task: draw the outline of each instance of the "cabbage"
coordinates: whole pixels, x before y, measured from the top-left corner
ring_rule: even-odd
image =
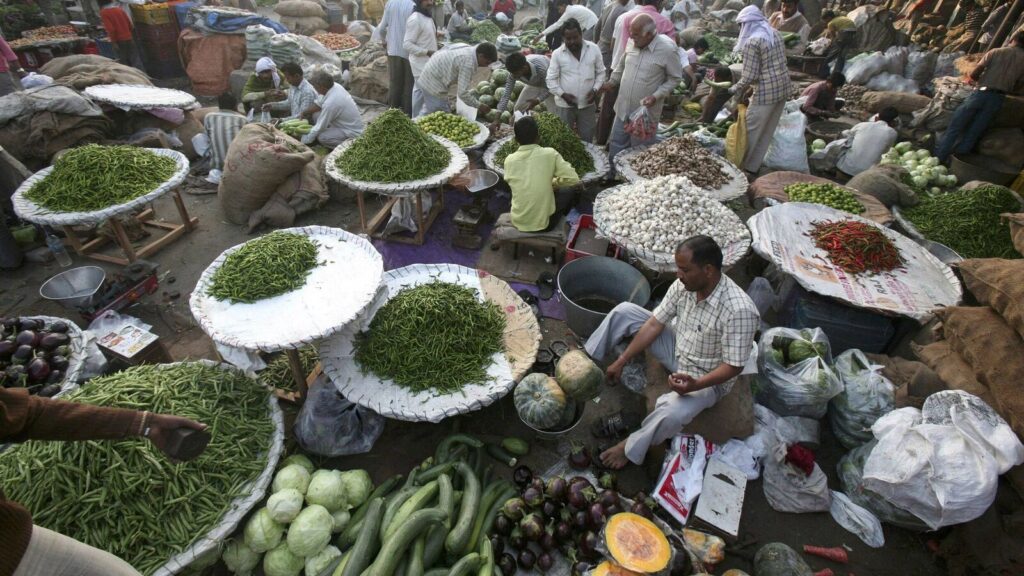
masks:
[[[938,174],[943,175],[943,176],[947,174],[947,169],[944,165],[939,164],[934,167],[934,169]]]
[[[299,465],[306,469],[311,474],[316,469],[311,460],[307,456],[300,454],[295,454],[285,459],[282,463],[280,468],[283,468],[293,464]]]
[[[346,496],[345,485],[340,471],[322,469],[313,473],[306,494],[306,503],[312,505],[319,505],[331,512],[338,510],[346,505]]]
[[[305,563],[305,576],[317,576],[326,569],[333,560],[341,556],[341,553],[338,548],[328,545],[320,553],[315,556],[306,558]]]
[[[274,477],[272,485],[272,493],[291,488],[297,489],[300,493],[305,494],[310,483],[310,472],[305,469],[302,465],[296,464],[291,464],[279,470]]]
[[[911,151],[907,151],[903,153],[902,154],[901,159],[905,161],[915,160],[916,158],[915,154]]]
[[[788,357],[792,365],[817,356],[817,351],[809,340],[795,339],[790,344],[788,350]]]
[[[945,185],[948,186],[955,186],[957,183],[958,178],[954,175],[947,175],[943,178],[945,178]]]
[[[919,188],[923,188],[927,186],[928,182],[926,177],[921,176],[913,176],[912,181],[915,187]]]
[[[900,142],[896,144],[893,148],[898,152],[902,154],[910,151],[912,147],[912,143],[907,141],[903,141],[905,142]]]
[[[343,508],[332,513],[333,523],[332,533],[337,533],[341,532],[347,526],[351,519],[351,514],[347,509]]]
[[[926,158],[930,157],[930,152],[924,149],[920,149],[916,151],[916,157],[920,160],[926,159]]]
[[[925,158],[923,162],[923,164],[929,167],[934,167],[938,166],[939,162],[937,158],[929,156],[929,157]]]
[[[212,566],[222,557],[218,547],[208,548],[205,552],[197,554],[188,565],[189,571],[199,573]]]
[[[311,505],[303,510],[295,519],[289,527],[287,538],[288,549],[297,556],[305,558],[319,554],[330,541],[334,522],[332,516],[322,505]]]
[[[812,150],[823,150],[826,146],[826,142],[822,139],[815,139],[811,144]]]
[[[904,160],[903,164],[907,169],[912,171],[916,169],[918,167],[918,163],[914,160]]]
[[[267,508],[262,508],[249,519],[244,530],[244,543],[255,552],[265,552],[272,549],[281,542],[284,526],[272,519]]]
[[[286,524],[292,522],[302,510],[304,503],[303,494],[293,488],[287,488],[271,495],[267,502],[267,508],[272,519],[277,522]]]
[[[930,191],[933,194],[939,194],[942,192],[940,188],[936,187],[932,187]]]
[[[360,506],[366,501],[374,488],[372,480],[368,472],[364,470],[349,470],[341,473],[341,479],[344,486],[346,503],[349,509]]]
[[[263,560],[263,567],[266,576],[298,576],[304,567],[304,559],[293,554],[285,543],[282,543],[266,554]]]
[[[247,546],[243,540],[236,538],[228,542],[222,555],[222,558],[228,570],[237,576],[248,576],[253,571],[260,561],[261,555]]]

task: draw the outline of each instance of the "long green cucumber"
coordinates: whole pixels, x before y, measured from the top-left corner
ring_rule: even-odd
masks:
[[[445,512],[437,508],[428,508],[430,509],[419,510],[410,515],[407,521],[394,535],[384,542],[376,560],[367,571],[367,576],[393,576],[406,550],[415,539],[433,525],[442,524],[448,516]]]
[[[466,576],[479,570],[482,561],[480,553],[472,552],[462,557],[455,565],[453,565],[447,576]]]
[[[422,509],[432,502],[439,490],[439,486],[437,481],[431,481],[417,490],[409,499],[405,501],[385,528],[385,533],[384,540],[391,537],[396,530],[401,527],[411,514],[417,510]]]
[[[386,535],[386,530],[402,505],[416,493],[420,488],[416,486],[405,486],[389,496],[386,501],[385,510],[379,533],[380,540],[383,542]]]
[[[435,463],[441,464],[450,461],[450,453],[454,443],[465,444],[474,448],[482,447],[483,443],[478,439],[465,434],[452,434],[443,439],[438,445],[435,452]]]
[[[481,564],[477,576],[492,576],[494,568],[494,558],[493,551],[490,539],[486,538],[481,539],[479,550],[481,560]]]
[[[370,502],[379,497],[384,497],[390,494],[398,485],[402,481],[403,475],[399,474],[387,479],[383,482],[374,490],[363,504],[356,509],[351,518],[349,523],[337,541],[338,547],[344,550],[352,546],[356,540],[369,507]]]
[[[450,555],[458,555],[464,548],[471,534],[473,521],[477,510],[480,504],[480,496],[481,488],[478,480],[470,466],[462,461],[456,464],[455,469],[463,479],[464,492],[457,519],[445,540],[445,548]]]
[[[486,540],[496,517],[506,501],[517,493],[514,486],[507,486],[499,491],[488,507],[484,509],[479,524],[474,525],[474,530],[471,536],[470,545],[482,539]]]
[[[499,445],[493,444],[486,444],[486,450],[489,455],[496,460],[510,467],[515,467],[518,462],[518,458],[514,455]]]
[[[442,474],[450,472],[455,463],[450,462],[446,462],[448,463],[436,464],[417,475],[417,482],[421,485],[436,479]]]
[[[427,532],[419,536],[414,543],[412,549],[409,554],[406,570],[406,576],[423,576],[424,568],[424,555],[427,536]]]
[[[435,565],[441,557],[444,549],[444,543],[450,528],[455,509],[455,496],[450,476],[443,474],[438,479],[439,490],[438,507],[447,513],[448,517],[443,525],[431,528],[427,536],[423,559],[423,565],[428,568]]]
[[[447,576],[449,572],[449,568],[445,567],[441,567],[437,568],[434,568],[425,572],[424,576]]]
[[[508,486],[506,480],[497,480],[487,486],[484,490],[480,500],[480,504],[474,517],[470,538],[468,539],[462,551],[462,555],[468,554],[471,551],[476,549],[481,528],[485,516],[501,492],[505,492]]]
[[[340,576],[360,576],[376,555],[379,545],[379,527],[383,518],[384,508],[384,500],[378,497],[373,500],[363,522],[363,526],[355,543],[348,554],[348,559]]]

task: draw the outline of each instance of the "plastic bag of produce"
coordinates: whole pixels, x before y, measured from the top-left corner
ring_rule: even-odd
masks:
[[[878,442],[873,440],[868,443],[853,449],[841,458],[837,466],[838,475],[843,492],[849,497],[852,502],[873,513],[881,522],[919,532],[928,530],[927,525],[911,513],[893,504],[878,494],[865,487],[863,480],[864,463]]]
[[[847,61],[845,71],[846,78],[848,83],[858,85],[864,85],[872,78],[879,73],[884,71],[888,63],[888,59],[880,52],[876,52],[871,54],[862,54]]]
[[[324,456],[339,456],[357,454],[368,452],[383,432],[384,418],[370,410],[352,403],[339,393],[325,376],[321,376],[309,389],[307,397],[297,417],[294,427],[294,433],[299,444],[305,451]]]
[[[810,472],[793,463],[790,456],[791,448],[781,441],[776,443],[764,462],[763,485],[766,498],[773,509],[782,512],[804,513],[830,510],[831,498],[827,483],[827,478],[816,462],[811,462],[805,466]]]
[[[916,82],[922,86],[929,84],[934,77],[935,68],[938,56],[936,53],[929,51],[913,50],[908,54],[907,63],[904,73],[905,77]]]
[[[831,367],[832,358],[827,338],[820,328],[798,330],[780,327],[771,329],[763,334],[758,348],[758,386],[756,401],[782,416],[801,416],[818,419],[825,415],[829,400],[842,391],[842,383]]]
[[[847,530],[856,535],[864,542],[875,549],[884,546],[884,536],[880,521],[872,512],[851,501],[849,497],[841,492],[831,491],[831,500],[830,513],[834,520]]]
[[[807,118],[800,108],[805,99],[801,98],[786,103],[784,112],[774,133],[773,139],[764,159],[764,166],[770,169],[779,170],[789,170],[805,173],[809,173],[809,168],[805,134]]]
[[[882,366],[872,364],[861,350],[851,349],[842,353],[835,361],[835,370],[843,383],[843,391],[830,401],[829,415],[832,428],[837,437],[846,448],[852,448],[871,440],[872,436],[870,429],[876,420],[894,409],[894,388],[891,382],[881,374]]]
[[[624,126],[624,131],[633,137],[640,140],[645,140],[653,138],[656,134],[658,126],[657,122],[651,115],[649,109],[645,106],[640,106],[632,113]]]

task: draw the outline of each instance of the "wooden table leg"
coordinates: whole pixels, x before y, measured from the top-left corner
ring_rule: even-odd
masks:
[[[115,233],[118,242],[126,256],[129,262],[134,262],[137,258],[136,253],[128,237],[126,232],[117,217],[111,217],[108,221]]]
[[[416,241],[417,244],[422,245],[425,237],[425,229],[422,196],[423,192],[417,192],[415,197],[417,230]]]
[[[365,206],[364,193],[361,191],[357,191],[356,196],[360,219],[361,226],[363,233],[370,234],[370,232],[367,228],[366,216],[365,211]]]
[[[186,230],[193,230],[198,220],[197,218],[190,218],[180,193],[180,188],[175,188],[172,193],[181,222],[185,227]]]
[[[83,251],[84,247],[71,226],[65,225],[63,228],[67,241],[79,255],[84,255]]]
[[[306,376],[303,370],[298,349],[287,349],[285,352],[288,359],[290,368],[292,373],[293,379],[297,387],[300,403],[304,401],[306,397],[308,388],[307,389]]]

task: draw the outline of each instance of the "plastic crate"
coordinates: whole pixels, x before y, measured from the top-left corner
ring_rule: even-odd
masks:
[[[579,258],[597,255],[619,258],[622,249],[612,242],[596,238],[596,227],[593,221],[593,216],[589,214],[582,214],[571,232],[567,244],[564,264]],[[599,254],[594,252],[601,252],[601,247],[604,247],[604,253]]]
[[[870,353],[883,353],[897,332],[896,319],[880,314],[842,304],[834,300],[808,292],[796,285],[789,294],[784,295],[780,325],[798,329],[819,327],[828,337],[833,357],[848,349],[856,349]]]
[[[167,5],[162,3],[153,3],[149,4],[131,4],[131,12],[133,20],[137,26],[146,25],[159,25],[172,23],[172,19],[171,12]]]

